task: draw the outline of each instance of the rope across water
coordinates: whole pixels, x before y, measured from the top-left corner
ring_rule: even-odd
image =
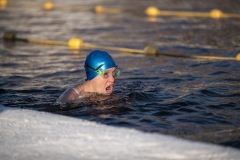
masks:
[[[83,40],[82,40],[78,38],[72,38],[67,42],[62,41],[46,40],[34,39],[22,38],[18,38],[16,34],[11,32],[6,32],[5,34],[4,32],[3,39],[6,41],[21,41],[31,43],[41,44],[52,45],[68,46],[71,49],[91,48],[98,49],[103,49],[119,51],[123,52],[127,52],[136,54],[153,55],[160,55],[174,57],[191,58],[198,59],[217,60],[229,60],[240,61],[240,54],[239,54],[235,57],[227,57],[211,56],[191,55],[182,54],[162,53],[157,47],[153,46],[147,46],[142,50],[126,48],[114,47],[97,45],[88,43],[84,43]]]
[[[26,3],[10,2],[7,0],[0,0],[0,7],[4,9],[8,7],[16,7],[37,8],[41,8],[47,11],[54,10],[62,10],[83,11],[93,11],[96,13],[106,13],[113,14],[122,13],[123,11],[119,9],[115,8],[106,8],[101,5],[97,5],[93,7],[81,6],[69,6],[57,5],[52,2],[48,1],[43,4],[31,3]],[[225,13],[218,9],[213,9],[209,12],[194,12],[176,11],[172,11],[160,10],[156,7],[154,6],[150,6],[144,11],[147,16],[155,17],[158,16],[171,16],[192,17],[212,18],[216,19],[225,18],[240,18],[240,14],[226,13]]]

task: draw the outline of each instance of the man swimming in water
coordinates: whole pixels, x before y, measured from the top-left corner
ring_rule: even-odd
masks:
[[[115,63],[113,59],[107,52],[98,50],[94,50],[87,56],[85,61],[85,65],[84,65],[87,78],[85,82],[80,84],[78,84],[73,87],[69,88],[58,98],[57,102],[61,102],[64,103],[76,100],[80,98],[88,97],[91,93],[96,93],[100,94],[109,95],[112,93],[114,86],[115,81],[118,76],[120,75],[120,71]]]

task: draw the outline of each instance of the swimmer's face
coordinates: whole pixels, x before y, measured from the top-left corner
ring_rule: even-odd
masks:
[[[95,89],[97,93],[106,94],[106,95],[110,95],[113,91],[115,80],[115,78],[112,73],[115,73],[113,72],[117,69],[114,67],[112,68],[110,68],[106,70],[103,74],[104,75],[99,75],[95,77],[92,81],[94,84]]]

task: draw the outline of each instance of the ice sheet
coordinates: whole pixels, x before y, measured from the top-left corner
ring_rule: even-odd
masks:
[[[56,159],[61,160],[72,159],[70,160],[79,159],[148,159],[200,159],[204,160],[209,159],[238,159],[240,156],[240,151],[236,149],[216,145],[208,144],[185,140],[169,136],[157,134],[147,133],[131,129],[108,126],[71,117],[25,109],[10,108],[0,105],[0,155],[1,159],[16,159],[20,160],[35,159]]]

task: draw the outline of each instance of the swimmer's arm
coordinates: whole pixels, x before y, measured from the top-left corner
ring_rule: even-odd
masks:
[[[75,88],[70,88],[68,89],[58,98],[57,102],[61,102],[64,103],[78,99],[80,96],[78,92],[77,93]]]

